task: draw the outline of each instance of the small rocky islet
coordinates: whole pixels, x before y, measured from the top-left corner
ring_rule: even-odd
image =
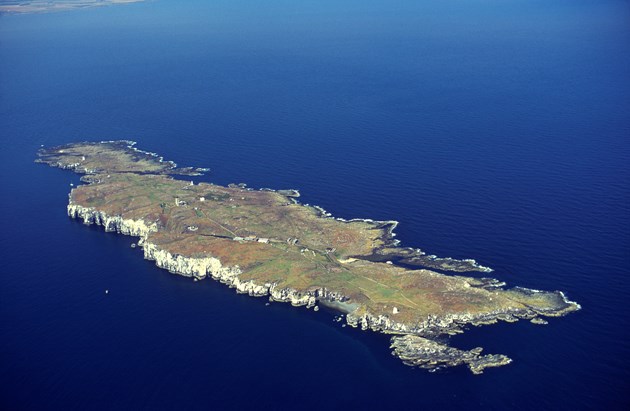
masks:
[[[579,304],[571,301],[560,291],[548,292],[517,287],[509,288],[501,281],[487,277],[470,277],[458,273],[493,271],[471,259],[459,260],[428,255],[418,249],[401,246],[392,233],[398,222],[363,219],[346,220],[334,217],[320,207],[300,204],[297,190],[249,189],[245,184],[217,185],[182,180],[184,176],[200,175],[209,170],[204,168],[180,167],[156,154],[137,149],[131,140],[74,143],[38,150],[37,162],[83,174],[83,184],[71,189],[67,211],[69,216],[123,234],[138,237],[145,257],[168,271],[200,280],[210,277],[251,296],[266,296],[273,301],[288,302],[295,306],[315,307],[320,304],[345,312],[344,319],[348,325],[391,335],[391,353],[408,365],[432,370],[465,364],[476,375],[486,368],[500,366],[512,362],[506,355],[481,353],[482,349],[463,350],[448,346],[442,337],[462,332],[466,326],[527,319],[538,324],[547,323],[542,317],[558,317],[580,309]]]

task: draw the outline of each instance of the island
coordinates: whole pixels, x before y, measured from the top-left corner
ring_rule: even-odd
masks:
[[[449,346],[445,337],[463,332],[466,327],[527,319],[536,324],[547,323],[542,317],[558,317],[580,309],[580,305],[571,301],[560,291],[551,292],[517,287],[507,288],[504,282],[485,276],[492,270],[471,259],[459,260],[428,255],[416,248],[403,247],[395,238],[396,221],[336,218],[322,208],[300,203],[298,190],[252,189],[241,183],[224,186],[205,182],[195,183],[188,176],[200,175],[209,170],[204,168],[180,167],[156,154],[137,149],[132,141],[77,142],[38,150],[37,162],[83,174],[80,185],[71,189],[67,211],[69,216],[122,234],[138,237],[145,258],[168,271],[198,280],[212,278],[242,293],[317,310],[322,306],[337,310],[348,325],[391,335],[391,353],[409,365],[431,370],[464,364],[477,375],[485,369],[511,363],[507,355],[482,353],[482,349],[463,350]]]

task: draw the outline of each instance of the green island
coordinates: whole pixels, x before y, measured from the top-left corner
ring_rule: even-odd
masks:
[[[509,288],[499,280],[479,275],[472,277],[458,273],[473,272],[489,273],[493,271],[470,260],[459,260],[428,255],[418,249],[403,247],[394,238],[395,221],[375,221],[367,219],[342,220],[318,207],[300,204],[297,190],[250,189],[244,184],[217,185],[184,180],[184,176],[200,175],[208,169],[181,167],[154,154],[136,149],[131,141],[78,142],[39,150],[36,161],[80,173],[84,183],[71,190],[67,211],[69,216],[90,224],[102,225],[105,230],[138,237],[145,257],[168,271],[197,279],[212,278],[251,296],[267,296],[271,300],[318,310],[320,305],[340,311],[350,326],[391,335],[391,352],[406,364],[432,370],[450,366],[467,365],[474,374],[482,373],[484,368],[500,366],[512,362],[505,354],[481,354],[482,349],[463,350],[448,346],[443,337],[463,332],[465,327],[527,319],[536,324],[547,323],[542,317],[558,317],[580,309],[578,304],[568,300],[561,291],[548,292],[517,287]]]

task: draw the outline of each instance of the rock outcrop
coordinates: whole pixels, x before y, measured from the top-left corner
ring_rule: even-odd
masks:
[[[390,346],[393,350],[392,354],[401,359],[407,365],[433,370],[465,364],[475,374],[481,374],[485,368],[492,367],[496,367],[508,364],[513,360],[504,355],[495,354],[481,355],[482,348],[478,347],[468,351],[454,348],[429,339],[413,335],[406,335],[392,337]]]

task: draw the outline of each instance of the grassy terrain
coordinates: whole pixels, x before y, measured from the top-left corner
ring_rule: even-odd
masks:
[[[396,255],[397,249],[389,237],[389,226],[383,222],[365,221],[342,221],[323,216],[319,209],[296,203],[288,194],[271,191],[254,191],[239,187],[227,187],[204,183],[193,185],[189,182],[174,179],[167,174],[178,172],[174,164],[166,162],[155,156],[129,148],[126,143],[81,143],[40,151],[40,162],[93,174],[92,183],[75,188],[71,194],[71,202],[126,218],[158,223],[159,230],[149,236],[147,240],[172,253],[192,257],[213,256],[218,258],[226,265],[239,265],[243,271],[240,278],[261,284],[272,283],[302,291],[324,288],[344,294],[363,311],[376,315],[385,315],[398,322],[414,325],[432,316],[463,315],[478,315],[502,311],[533,309],[540,313],[556,314],[568,309],[558,293],[528,292],[483,286],[484,282],[471,277],[447,275],[426,269],[411,269],[385,262],[369,261],[368,257],[381,250],[385,256]],[[439,260],[440,267],[461,266],[456,260]],[[408,249],[400,251],[400,255],[409,255]]]

